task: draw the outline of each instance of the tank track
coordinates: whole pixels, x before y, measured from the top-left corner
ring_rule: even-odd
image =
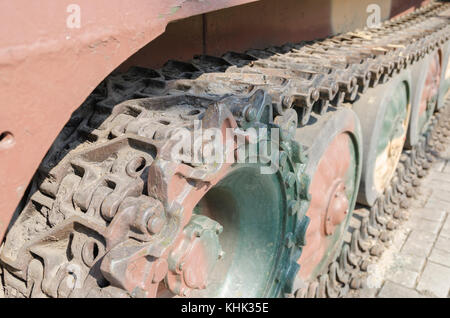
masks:
[[[1,248],[2,280],[6,297],[48,296],[54,297],[75,296],[143,296],[141,289],[128,292],[116,273],[100,271],[97,256],[103,254],[106,245],[113,246],[130,237],[139,242],[149,242],[156,233],[173,230],[162,227],[176,212],[165,213],[163,190],[148,187],[146,182],[148,170],[174,130],[181,127],[192,129],[192,121],[203,117],[225,105],[237,125],[245,129],[253,125],[270,127],[277,123],[284,123],[295,108],[300,125],[308,125],[311,113],[324,114],[329,107],[340,107],[355,100],[369,88],[385,82],[449,40],[448,16],[438,16],[450,10],[450,4],[432,3],[399,18],[387,21],[377,28],[351,32],[321,40],[246,51],[245,53],[229,52],[220,57],[199,55],[189,62],[169,61],[159,70],[134,67],[124,74],[111,74],[72,116],[48,152],[31,183],[26,205],[7,235],[15,239],[7,241]],[[291,282],[282,293],[287,296],[304,297],[342,297],[351,289],[360,289],[371,257],[381,256],[384,243],[389,240],[389,232],[396,228],[408,203],[407,198],[415,195],[415,190],[433,160],[432,154],[449,130],[448,121],[438,113],[428,131],[419,144],[404,153],[390,187],[371,210],[355,210],[346,241],[336,261],[331,263],[328,272],[309,282]],[[295,240],[289,239],[288,245],[296,247],[290,258],[299,257],[307,224],[305,213],[308,207],[308,176],[300,174],[298,197],[298,224],[294,226]],[[151,211],[149,215],[136,215],[136,220],[124,220],[129,226],[123,230],[116,216],[126,209]],[[83,283],[85,294],[75,294],[62,283],[68,271],[75,284],[80,277],[91,277]],[[77,258],[82,260],[82,267],[59,269],[58,263]],[[267,99],[271,100],[273,115],[265,118],[262,111],[256,112]],[[149,285],[157,285],[163,278],[156,268],[151,274]],[[295,161],[300,172],[307,159],[299,155]],[[64,222],[69,214],[78,216],[75,222]],[[52,256],[45,247],[52,245]],[[114,235],[106,228],[114,228]],[[151,255],[157,259],[158,251]]]

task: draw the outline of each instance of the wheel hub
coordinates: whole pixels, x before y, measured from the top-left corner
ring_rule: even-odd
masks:
[[[361,168],[360,159],[361,150],[360,143],[360,131],[358,127],[358,120],[353,112],[341,109],[335,113],[330,112],[322,117],[317,116],[318,128],[314,129],[302,128],[297,129],[296,138],[300,143],[305,140],[310,152],[310,157],[306,171],[311,177],[311,184],[309,188],[311,192],[311,203],[306,215],[311,219],[306,235],[306,244],[298,261],[300,265],[299,276],[303,281],[310,282],[328,270],[329,263],[338,255],[351,212],[355,203]]]
[[[333,234],[337,226],[342,223],[345,219],[348,213],[349,209],[349,201],[347,197],[346,191],[346,187],[342,180],[336,180],[335,186],[331,192],[328,201],[328,206],[326,210],[325,225],[325,233],[329,236]]]

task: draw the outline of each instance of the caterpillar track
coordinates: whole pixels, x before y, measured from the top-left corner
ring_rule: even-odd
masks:
[[[338,249],[323,270],[305,279],[299,278],[297,262],[309,242],[305,238],[310,219],[307,214],[311,200],[309,188],[313,176],[308,173],[308,148],[295,138],[295,129],[311,126],[338,109],[349,108],[370,90],[387,83],[449,42],[449,4],[432,3],[408,14],[384,23],[378,28],[359,30],[317,41],[297,43],[240,53],[229,52],[220,57],[200,55],[188,62],[169,61],[159,70],[132,67],[127,73],[110,75],[72,116],[45,157],[30,185],[29,194],[12,223],[1,250],[2,284],[6,297],[103,297],[232,296],[341,297],[363,286],[367,266],[383,253],[383,246],[404,217],[404,212],[433,159],[433,155],[449,132],[448,105],[439,111],[418,143],[402,154],[394,176],[389,185],[371,208],[353,210],[354,200],[349,203],[349,226]],[[240,170],[228,162],[215,163],[172,162],[171,157],[176,145],[172,138],[182,129],[193,133],[199,126],[203,128],[234,129],[234,135],[223,142],[232,144],[222,156],[232,161],[239,149],[235,138],[247,138],[249,129],[280,128],[280,141],[275,144],[280,165],[275,178],[264,180],[261,192],[268,196],[276,187],[283,204],[267,209],[278,211],[275,227],[266,230],[277,235],[264,239],[255,225],[255,249],[272,244],[268,249],[277,259],[256,269],[266,274],[267,282],[252,281],[250,289],[243,288],[241,278],[230,278],[231,291],[223,291],[222,273],[235,271],[227,259],[227,243],[220,242],[221,235],[232,238],[223,221],[208,213],[211,202],[202,200],[212,188],[227,189],[227,176],[241,173],[253,180],[254,172]],[[261,167],[274,160],[263,155],[256,158]],[[255,223],[260,216],[256,210],[250,220],[242,219],[245,224]],[[198,205],[204,206],[205,213],[197,213]],[[257,140],[257,146],[262,148],[265,141]],[[198,255],[206,255],[199,266]],[[223,270],[215,275],[214,269],[222,266]],[[242,276],[252,276],[251,269]]]
[[[342,247],[340,257],[330,265],[330,271],[325,275],[319,277],[297,293],[297,297],[340,297],[355,295],[355,291],[364,287],[369,265],[377,261],[382,254],[391,238],[392,234],[404,220],[408,219],[408,210],[411,198],[415,197],[418,193],[422,178],[426,176],[435,158],[448,142],[449,130],[449,101],[448,97],[443,108],[435,114],[432,123],[418,145],[409,150],[403,151],[401,158],[394,177],[384,194],[378,198],[374,206],[370,208],[360,205],[354,210],[345,242]]]

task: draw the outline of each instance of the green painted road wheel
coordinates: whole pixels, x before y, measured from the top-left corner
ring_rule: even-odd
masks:
[[[300,256],[309,219],[305,214],[309,204],[308,188],[309,180],[302,167],[306,158],[298,143],[292,139],[292,133],[297,125],[297,117],[295,111],[291,109],[286,115],[277,117],[274,121],[281,126],[279,143],[275,142],[269,146],[279,148],[277,153],[273,147],[266,155],[259,152],[257,157],[247,157],[244,163],[234,163],[220,180],[203,196],[193,210],[194,219],[201,217],[220,225],[221,232],[217,234],[217,243],[208,244],[208,249],[196,259],[209,259],[208,252],[217,255],[216,250],[220,250],[220,259],[210,266],[209,262],[197,261],[196,275],[208,272],[204,279],[207,283],[201,288],[192,289],[188,296],[195,297],[281,297],[293,293],[296,276],[299,268],[297,260]],[[263,147],[259,141],[258,152]],[[159,296],[171,296],[161,292]],[[268,167],[274,168],[270,174]]]
[[[165,117],[158,117],[161,100],[154,98],[127,101],[120,105],[139,107],[146,104],[150,117],[160,121],[186,118],[183,123],[192,130],[182,130],[190,139],[195,131],[192,122],[198,118],[206,131],[217,133],[214,138],[220,148],[210,148],[205,135],[198,139],[205,161],[193,162],[188,159],[176,160],[185,150],[176,147],[178,139],[158,140],[158,151],[148,143],[149,138],[130,134],[76,151],[59,162],[64,175],[59,195],[64,195],[64,208],[70,209],[66,219],[55,219],[51,210],[49,220],[38,211],[33,201],[29,201],[24,211],[13,224],[0,254],[2,264],[8,264],[5,283],[20,287],[19,292],[24,296],[79,297],[119,296],[146,297],[282,297],[293,293],[299,266],[297,262],[305,242],[305,235],[309,220],[305,214],[309,206],[309,177],[303,172],[307,159],[304,151],[293,138],[297,124],[297,113],[291,108],[284,115],[273,118],[271,98],[263,91],[259,90],[249,97],[235,96],[213,103],[209,101],[198,107],[199,97],[165,96],[161,98],[168,106],[162,111]],[[240,119],[240,129],[228,105],[255,110],[255,116],[250,120]],[[106,193],[104,197],[89,196],[72,188],[86,184],[98,185]],[[105,185],[115,185],[116,190],[135,190],[123,199]],[[259,132],[251,143],[239,143],[239,136],[246,140],[252,128]],[[77,206],[95,199],[95,207],[84,212]],[[39,231],[29,231],[29,224],[39,224]],[[178,125],[173,125],[172,135],[180,132]],[[90,191],[90,186],[80,186],[79,191]],[[57,205],[58,213],[64,209]]]
[[[255,165],[237,165],[218,184],[205,195],[196,207],[196,213],[206,216],[222,225],[223,230],[219,237],[220,244],[224,253],[221,261],[217,263],[208,278],[208,288],[192,294],[192,296],[221,297],[277,297],[282,289],[282,281],[277,280],[283,269],[289,267],[289,250],[285,245],[285,237],[291,227],[295,226],[296,218],[288,213],[286,190],[281,174],[261,174],[259,166]]]
[[[352,108],[358,116],[361,123],[363,134],[363,163],[360,190],[358,196],[358,202],[364,204],[372,206],[377,198],[381,195],[389,183],[393,176],[401,155],[407,134],[411,110],[410,103],[410,87],[411,77],[409,71],[403,71],[388,82],[369,90],[357,101],[353,104]]]

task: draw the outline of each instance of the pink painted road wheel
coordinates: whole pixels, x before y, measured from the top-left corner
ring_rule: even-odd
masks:
[[[310,192],[311,196],[311,204],[306,214],[310,219],[310,224],[306,233],[306,242],[299,260],[300,268],[298,276],[304,281],[312,280],[327,271],[329,265],[339,253],[343,238],[357,197],[361,168],[361,132],[358,118],[350,109],[332,109],[322,116],[313,114],[311,120],[316,121],[316,125],[298,128],[296,134],[296,140],[307,147],[309,158],[306,173],[311,176]]]

